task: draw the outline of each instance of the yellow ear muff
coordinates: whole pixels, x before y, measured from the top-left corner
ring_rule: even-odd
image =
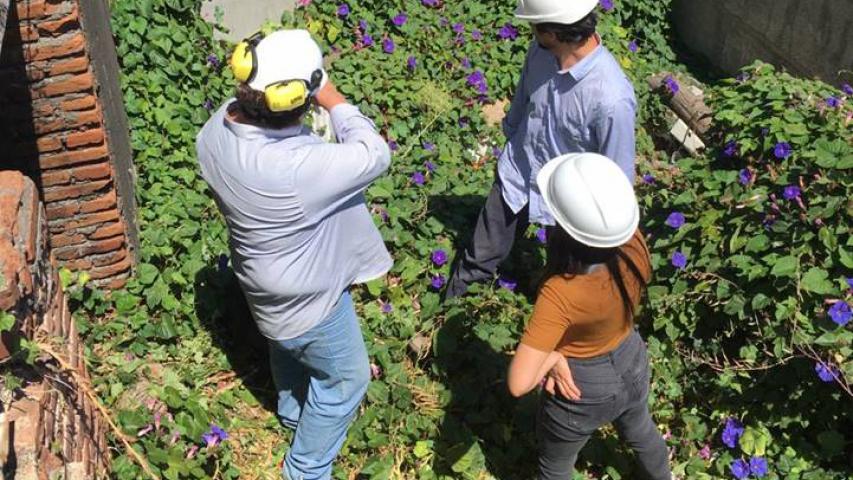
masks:
[[[236,79],[240,82],[248,82],[254,76],[256,61],[253,49],[249,42],[243,41],[237,45],[231,57],[230,63],[232,71]]]
[[[305,81],[299,80],[291,80],[276,83],[269,85],[265,90],[265,96],[267,105],[270,111],[275,112],[286,112],[295,110],[305,105],[309,97],[309,91]]]

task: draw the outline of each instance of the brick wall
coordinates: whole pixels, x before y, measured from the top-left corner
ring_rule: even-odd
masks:
[[[0,414],[0,457],[4,474],[12,474],[18,480],[39,480],[51,478],[89,479],[103,476],[109,462],[104,426],[93,406],[77,388],[75,379],[57,370],[54,362],[47,357],[38,369],[18,365],[13,373],[18,377],[27,379],[25,387],[15,397],[9,408]],[[0,171],[0,311],[12,313],[18,319],[13,335],[5,335],[0,343],[0,360],[7,357],[17,337],[35,338],[53,345],[82,379],[89,379],[84,359],[84,350],[60,285],[55,261],[48,243],[48,227],[44,210],[34,183],[19,172]]]
[[[123,286],[131,270],[133,220],[124,213],[133,202],[133,193],[117,189],[114,145],[118,140],[104,122],[104,107],[98,94],[103,88],[95,78],[86,31],[81,26],[81,4],[76,0],[11,0],[8,23],[0,52],[0,132],[0,166],[24,172],[39,184],[49,223],[50,242],[57,260],[71,270],[87,270],[96,284],[109,288]]]

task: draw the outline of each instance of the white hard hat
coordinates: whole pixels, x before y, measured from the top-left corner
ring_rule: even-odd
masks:
[[[292,30],[279,30],[264,37],[258,44],[256,48],[257,62],[257,71],[254,77],[248,84],[252,89],[262,91],[272,84],[286,80],[303,80],[311,84],[313,72],[318,71],[322,73],[321,87],[326,83],[327,75],[323,67],[323,57],[321,49],[311,37],[307,30],[296,29]]]
[[[614,248],[625,244],[633,235],[639,224],[639,209],[633,187],[625,174],[615,163],[606,157],[595,153],[576,153],[557,157],[546,164],[538,174],[537,183],[547,206],[559,225],[576,240],[588,246],[599,248]]]
[[[519,0],[517,9],[515,15],[518,19],[530,22],[534,24],[544,23],[573,24],[582,19],[595,9],[600,0]]]

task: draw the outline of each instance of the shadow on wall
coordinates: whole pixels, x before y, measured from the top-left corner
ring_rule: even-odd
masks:
[[[18,19],[18,12],[13,3],[8,12],[8,22],[0,51],[0,133],[0,170],[15,170],[23,172],[41,187],[36,131],[33,121],[33,107],[23,49],[31,48],[21,35],[30,30]],[[19,3],[18,8],[27,9],[28,3]]]

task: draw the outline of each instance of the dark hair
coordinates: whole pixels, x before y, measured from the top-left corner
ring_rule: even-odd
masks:
[[[544,23],[535,24],[535,27],[539,33],[554,33],[558,40],[563,43],[572,44],[583,42],[595,34],[597,23],[597,16],[595,11],[589,13],[586,17],[572,24]]]
[[[539,286],[540,290],[545,282],[554,276],[558,276],[570,278],[576,275],[587,273],[588,268],[592,265],[604,264],[616,284],[622,298],[624,308],[630,319],[635,313],[633,304],[622,275],[621,262],[625,264],[640,284],[642,290],[647,285],[636,264],[619,248],[602,249],[585,245],[574,239],[560,226],[551,228],[548,236],[547,255],[547,261]]]
[[[247,119],[261,126],[275,129],[279,129],[295,125],[299,122],[303,114],[307,112],[310,107],[310,101],[303,106],[295,110],[287,112],[272,112],[267,106],[264,92],[253,89],[245,83],[240,83],[237,88],[236,97],[237,100],[236,105]]]

